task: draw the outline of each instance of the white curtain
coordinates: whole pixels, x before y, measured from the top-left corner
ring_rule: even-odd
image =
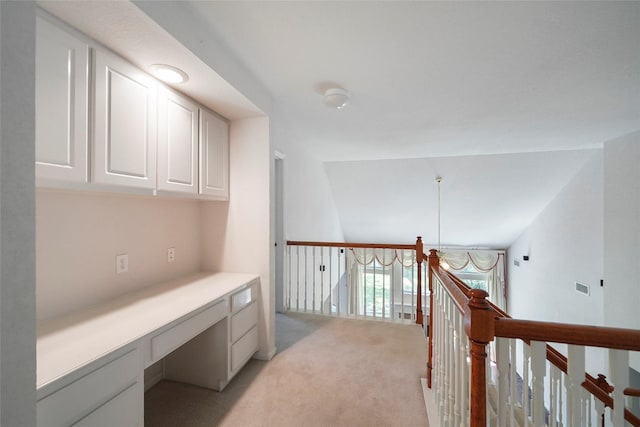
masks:
[[[470,263],[479,271],[487,274],[487,287],[490,301],[500,308],[506,311],[506,298],[504,253],[499,251],[449,250],[445,250],[440,253],[441,260],[447,263],[451,270],[463,270]]]
[[[355,262],[361,265],[369,265],[375,260],[381,265],[386,267],[391,265],[396,261],[405,267],[411,267],[415,262],[415,251],[409,250],[401,250],[382,248],[351,248],[350,251],[352,252]]]
[[[349,276],[348,282],[349,286],[348,297],[349,295],[348,306],[349,314],[361,315],[364,311],[364,302],[362,299],[361,290],[364,285],[363,269],[367,266],[371,265],[375,262],[382,266],[384,270],[391,271],[392,264],[396,263],[403,267],[410,268],[415,264],[415,251],[411,250],[400,250],[384,248],[349,248],[348,253],[347,260]],[[402,292],[402,282],[401,280],[394,286],[399,286],[399,292]]]

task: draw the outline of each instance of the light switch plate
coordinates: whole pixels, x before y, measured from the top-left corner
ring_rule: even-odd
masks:
[[[128,272],[128,254],[121,254],[116,256],[116,271],[118,274]]]

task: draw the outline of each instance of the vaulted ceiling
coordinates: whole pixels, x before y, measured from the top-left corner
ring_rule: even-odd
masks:
[[[301,145],[324,163],[347,240],[407,241],[420,231],[422,220],[432,225],[436,214],[434,176],[443,176],[443,188],[448,214],[448,244],[507,247],[583,165],[588,157],[605,141],[640,129],[640,2],[474,2],[381,1],[373,2],[245,1],[239,2],[183,1],[179,4],[192,12],[194,26],[205,26],[270,92],[287,139]],[[174,47],[138,8],[118,2],[41,2],[50,10],[56,10],[74,25],[142,66],[153,60],[148,54],[176,56],[177,63],[190,69],[190,85],[205,81],[205,86],[185,86],[182,90],[232,118],[254,114],[258,109],[227,86],[235,102],[218,106],[211,83],[217,79],[189,52],[172,53]],[[324,106],[322,92],[332,84],[349,90],[351,101],[342,111]],[[498,219],[488,227],[472,226],[462,212]],[[389,224],[403,225],[397,234],[389,234]],[[416,207],[416,213],[408,216],[405,212]]]

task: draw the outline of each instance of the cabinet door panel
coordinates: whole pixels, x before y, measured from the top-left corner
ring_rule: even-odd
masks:
[[[140,141],[147,141],[147,126],[143,125],[147,122],[147,88],[127,76],[111,70],[109,74],[109,89],[107,101],[110,107],[107,115],[108,127],[108,135],[106,140],[108,156],[106,165],[108,173],[133,176],[145,178],[147,172],[148,144],[141,144]]]
[[[156,131],[157,105],[157,84],[152,78],[117,56],[98,50],[95,55],[95,84],[96,88],[95,101],[95,141],[94,164],[94,182],[102,184],[111,184],[145,188],[155,188],[157,129]]]
[[[158,189],[163,190],[184,192],[196,194],[198,189],[197,177],[198,165],[198,105],[187,98],[174,93],[168,90],[162,90],[159,99],[158,115],[159,119],[158,149]]]
[[[229,196],[229,126],[227,122],[207,110],[201,109],[200,114],[200,194],[223,200],[228,200]]]
[[[144,423],[143,417],[143,391],[140,383],[136,383],[125,390],[78,422],[72,425],[75,427],[102,427],[125,426],[138,426],[142,427]]]
[[[37,16],[36,63],[36,173],[39,178],[79,182],[88,182],[88,163],[87,159],[88,135],[88,85],[89,45],[42,16]]]
[[[94,409],[115,396],[122,390],[141,382],[142,366],[140,355],[137,350],[133,350],[128,353],[114,360],[107,362],[97,362],[96,370],[38,401],[36,407],[38,426],[67,426],[84,417]],[[142,394],[141,386],[139,387],[140,395]]]

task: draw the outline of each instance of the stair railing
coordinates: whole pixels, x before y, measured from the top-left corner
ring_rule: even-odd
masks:
[[[300,241],[287,241],[286,262],[287,275],[284,296],[284,306],[289,310],[293,311],[343,317],[357,317],[406,323],[410,321],[423,325],[423,312],[426,308],[426,290],[422,283],[424,265],[422,240],[419,236],[415,244],[386,244]]]
[[[513,319],[488,301],[486,291],[471,289],[454,275],[440,267],[437,251],[431,250],[429,255],[422,258],[428,261],[429,307],[429,340],[427,366],[427,387],[433,388],[441,425],[500,426],[510,425],[561,426],[607,425],[620,426],[626,422],[634,426],[640,426],[640,420],[625,407],[625,395],[631,397],[640,395],[640,391],[629,388],[629,351],[640,351],[640,331],[636,330]],[[585,347],[599,347],[609,349],[611,385],[601,374],[596,378],[585,372]],[[546,342],[566,344],[567,357]],[[495,362],[487,357],[487,347],[495,340]]]

